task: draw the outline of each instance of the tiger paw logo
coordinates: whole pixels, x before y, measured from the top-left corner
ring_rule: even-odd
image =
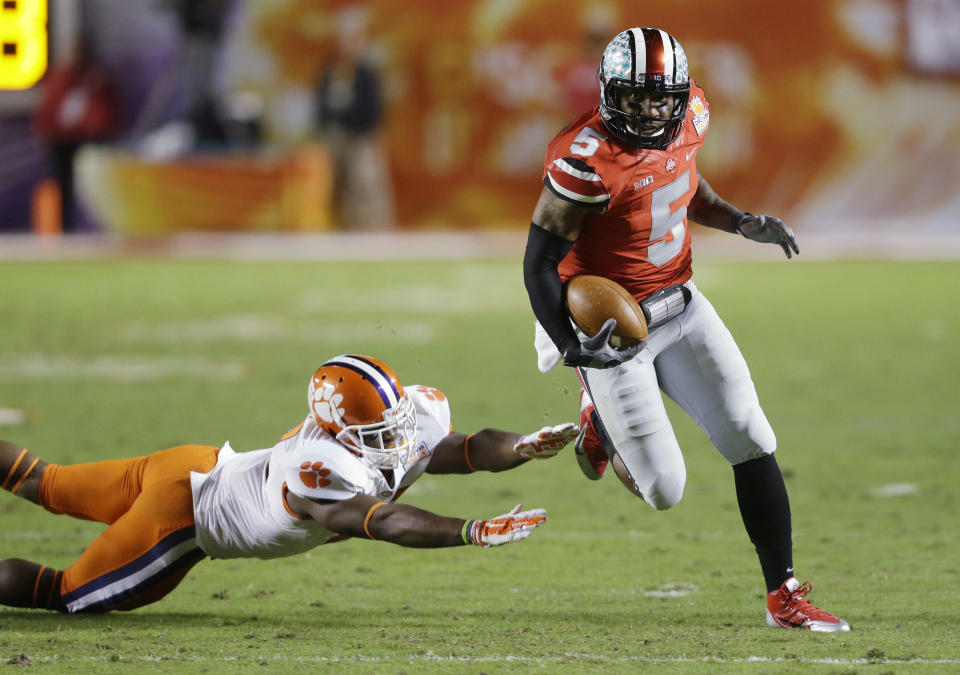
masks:
[[[334,388],[331,386],[324,385],[318,390],[314,392],[313,411],[320,420],[327,423],[333,423],[337,422],[334,417],[334,410],[336,410],[337,418],[341,419],[345,409],[339,407],[343,400],[343,394],[334,394]]]
[[[333,482],[327,476],[331,475],[331,470],[323,467],[323,462],[318,461],[313,463],[306,461],[301,464],[299,476],[301,481],[306,487],[314,489],[328,487]]]

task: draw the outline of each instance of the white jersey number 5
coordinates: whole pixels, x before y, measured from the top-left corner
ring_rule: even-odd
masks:
[[[571,145],[570,150],[572,154],[588,157],[593,155],[599,147],[599,141],[606,140],[606,137],[589,127],[584,127],[578,134]]]
[[[690,171],[688,170],[672,182],[655,190],[652,194],[651,209],[652,225],[649,240],[653,242],[647,249],[647,256],[650,263],[658,267],[662,266],[681,252],[685,237],[685,228],[684,221],[687,210],[686,204],[671,212],[670,205],[685,194],[690,189]],[[663,239],[668,233],[672,233],[672,239]]]

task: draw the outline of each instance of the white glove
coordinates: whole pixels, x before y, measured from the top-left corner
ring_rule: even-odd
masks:
[[[514,447],[514,451],[525,459],[544,459],[553,457],[560,452],[563,448],[577,437],[580,428],[575,424],[569,422],[554,426],[545,426],[538,431],[520,437]]]
[[[470,520],[465,523],[462,532],[463,543],[486,547],[497,546],[527,538],[532,530],[540,526],[546,520],[546,509],[534,509],[522,512],[522,504],[518,504],[508,513],[486,520]]]
[[[795,236],[791,228],[775,217],[767,215],[755,215],[746,213],[737,221],[736,230],[745,237],[757,242],[778,244],[784,251],[787,257],[791,258],[793,253],[799,254],[799,250]]]

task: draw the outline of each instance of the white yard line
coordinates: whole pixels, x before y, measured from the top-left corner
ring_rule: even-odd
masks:
[[[189,343],[200,344],[232,342],[239,343],[268,343],[278,340],[298,340],[306,343],[355,342],[379,340],[385,337],[404,344],[428,344],[436,338],[437,328],[421,321],[407,321],[387,322],[371,319],[340,320],[336,321],[298,318],[297,320],[282,316],[252,315],[224,315],[202,320],[164,322],[160,323],[141,321],[123,324],[117,331],[119,338],[129,343],[170,344],[182,345]],[[361,305],[369,312],[369,306]]]
[[[181,378],[223,381],[236,381],[246,376],[248,368],[242,363],[213,361],[202,357],[146,357],[105,355],[89,358],[62,355],[40,354],[6,354],[0,364],[0,376],[9,379],[26,379],[30,380],[49,379],[61,380],[70,379],[102,380],[128,383],[162,379]]]
[[[0,409],[0,426],[18,426],[24,424],[27,419],[27,413],[23,409],[4,407]]]
[[[886,498],[908,496],[916,494],[918,490],[917,485],[910,483],[892,483],[886,485],[870,488],[867,493],[872,497],[881,498]]]
[[[595,664],[647,664],[654,665],[677,664],[760,664],[771,663],[837,665],[901,665],[914,664],[935,666],[960,664],[960,659],[931,659],[917,658],[911,659],[823,658],[750,656],[729,658],[709,656],[703,657],[650,657],[636,656],[610,657],[603,654],[567,653],[549,657],[532,657],[513,655],[481,656],[443,656],[432,653],[411,655],[398,655],[389,657],[360,655],[344,657],[290,657],[282,653],[235,656],[186,656],[174,654],[164,654],[153,656],[123,657],[122,649],[118,649],[110,656],[90,656],[62,658],[58,656],[27,657],[34,662],[55,663],[116,661],[119,655],[120,661],[214,663],[233,663],[243,660],[271,663],[317,663],[321,664],[380,663],[455,663],[472,664],[495,663],[513,663],[546,665],[558,663],[583,661]]]

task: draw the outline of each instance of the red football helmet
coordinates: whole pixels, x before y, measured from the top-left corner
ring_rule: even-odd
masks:
[[[315,422],[357,455],[378,469],[394,469],[404,460],[416,442],[416,414],[414,406],[393,369],[377,359],[360,355],[340,355],[325,362],[314,374],[308,386],[308,404]]]

